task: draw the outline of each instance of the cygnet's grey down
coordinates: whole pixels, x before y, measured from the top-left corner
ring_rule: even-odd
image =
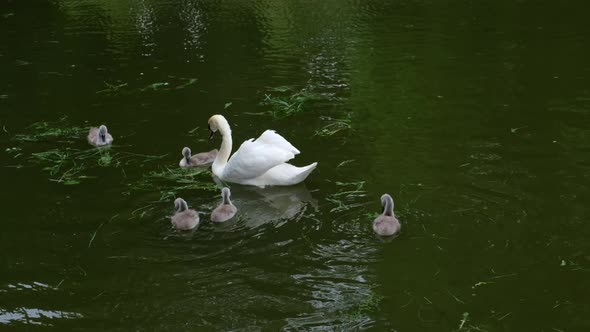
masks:
[[[381,202],[384,208],[383,214],[382,214],[375,219],[373,223],[373,229],[376,234],[383,236],[390,236],[399,233],[401,226],[399,222],[394,215],[393,209],[394,207],[394,203],[392,197],[388,194],[383,194],[381,197]]]
[[[89,144],[98,147],[109,145],[111,145],[113,141],[113,137],[109,134],[106,126],[102,124],[99,128],[94,127],[90,128],[89,133],[87,137]]]
[[[231,194],[229,188],[224,187],[221,192],[222,200],[221,204],[211,212],[211,220],[215,222],[223,222],[228,220],[232,218],[237,213],[237,209],[232,203],[230,199]]]
[[[174,203],[176,211],[174,215],[171,218],[171,222],[174,227],[179,230],[189,230],[193,229],[198,226],[200,222],[198,212],[192,209],[188,208],[186,201],[181,198],[177,198]]]
[[[212,150],[208,152],[199,153],[195,155],[191,156],[191,149],[185,146],[182,150],[183,157],[179,163],[179,167],[187,167],[204,166],[212,164],[216,157],[218,153],[217,149]]]

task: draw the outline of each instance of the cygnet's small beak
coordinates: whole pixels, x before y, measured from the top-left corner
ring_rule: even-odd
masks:
[[[210,131],[209,140],[212,140],[214,135],[214,133],[211,129]]]

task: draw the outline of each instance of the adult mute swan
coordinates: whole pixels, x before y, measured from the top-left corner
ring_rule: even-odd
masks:
[[[215,132],[219,131],[222,136],[222,143],[218,153],[212,165],[212,172],[223,181],[261,187],[268,186],[287,186],[296,184],[304,181],[317,165],[317,161],[304,167],[297,167],[287,163],[291,159],[300,152],[284,138],[272,130],[266,130],[257,140],[251,139],[244,141],[237,151],[229,159],[232,148],[232,142],[231,129],[226,119],[221,115],[213,115],[208,121],[211,138]]]

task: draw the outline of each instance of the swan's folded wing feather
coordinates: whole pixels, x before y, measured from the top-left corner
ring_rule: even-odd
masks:
[[[223,177],[231,181],[255,178],[265,173],[270,169],[278,165],[288,161],[294,157],[294,153],[280,146],[265,143],[251,139],[244,142],[237,151],[233,154],[225,168]]]
[[[301,152],[284,138],[273,130],[266,130],[255,142],[262,143],[272,145],[292,152],[295,156]]]

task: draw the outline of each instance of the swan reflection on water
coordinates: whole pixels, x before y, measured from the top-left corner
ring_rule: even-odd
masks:
[[[231,184],[232,200],[238,209],[237,218],[244,221],[247,227],[254,228],[270,222],[274,223],[278,227],[292,219],[300,219],[310,206],[317,210],[317,202],[303,183],[292,186],[277,186],[262,188],[251,186],[246,186],[235,184]],[[214,176],[214,180],[221,189],[224,185],[218,178]]]

